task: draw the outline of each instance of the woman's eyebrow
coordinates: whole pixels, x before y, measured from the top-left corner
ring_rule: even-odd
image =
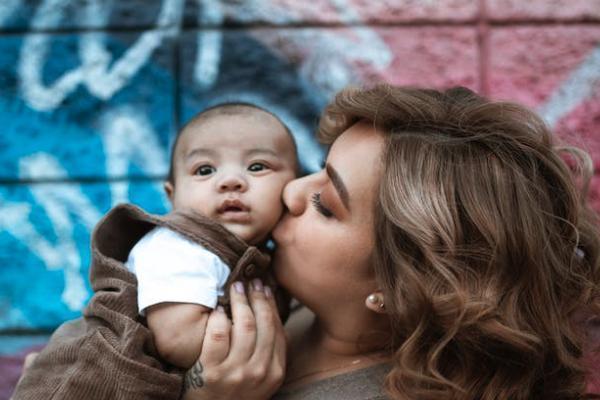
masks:
[[[330,164],[326,164],[326,172],[329,177],[341,200],[346,209],[350,212],[349,203],[349,197],[347,189],[341,178],[337,172]]]

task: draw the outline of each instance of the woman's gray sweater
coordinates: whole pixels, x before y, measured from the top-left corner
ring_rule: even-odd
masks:
[[[387,399],[383,390],[383,385],[385,377],[390,370],[390,363],[384,363],[338,375],[308,384],[290,390],[282,389],[271,399],[274,400],[370,400],[383,400]]]

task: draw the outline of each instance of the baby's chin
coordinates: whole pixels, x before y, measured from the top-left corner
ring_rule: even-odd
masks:
[[[259,244],[266,239],[266,234],[261,232],[256,228],[251,226],[232,223],[222,223],[224,227],[228,229],[231,232],[235,234],[248,244],[253,245]]]

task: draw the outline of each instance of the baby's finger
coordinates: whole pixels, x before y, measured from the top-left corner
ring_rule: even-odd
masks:
[[[230,299],[233,323],[230,352],[228,358],[232,363],[244,363],[249,360],[254,351],[256,340],[256,322],[254,314],[249,304],[245,293],[245,289],[242,282],[234,282],[230,290]]]
[[[207,324],[206,331],[201,354],[199,358],[202,364],[206,366],[217,365],[221,364],[226,358],[230,350],[231,322],[221,306],[218,306],[216,310],[212,311],[209,317]]]

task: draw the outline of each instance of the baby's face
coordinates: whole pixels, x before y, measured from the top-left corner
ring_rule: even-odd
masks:
[[[279,219],[283,211],[281,196],[285,184],[296,177],[296,154],[292,139],[281,124],[272,115],[259,111],[248,114],[230,115],[217,115],[186,128],[179,140],[174,156],[174,187],[168,182],[165,187],[175,209],[191,209],[201,213],[218,222],[250,244],[257,244],[264,241]]]

